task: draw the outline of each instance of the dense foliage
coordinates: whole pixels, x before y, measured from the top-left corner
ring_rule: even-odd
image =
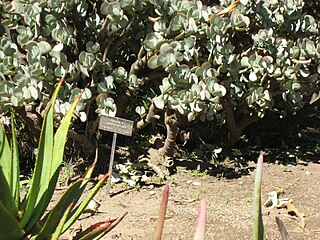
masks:
[[[0,80],[0,108],[3,115],[14,109],[30,124],[41,122],[44,110],[59,78],[67,71],[66,81],[55,104],[56,120],[61,119],[70,107],[70,103],[80,91],[84,89],[81,102],[77,107],[75,115],[85,123],[81,133],[72,132],[68,135],[86,146],[86,150],[92,149],[99,114],[115,115],[135,120],[137,124],[135,131],[140,131],[150,123],[164,122],[167,133],[165,144],[160,150],[165,156],[172,156],[174,144],[179,128],[197,128],[202,121],[207,127],[203,134],[210,135],[222,127],[227,129],[223,144],[234,144],[240,137],[246,127],[272,111],[280,117],[284,117],[316,101],[319,97],[320,50],[319,39],[319,5],[318,1],[288,0],[284,1],[268,0],[260,1],[242,0],[200,1],[178,0],[120,0],[98,1],[77,0],[61,1],[16,0],[0,2]]]

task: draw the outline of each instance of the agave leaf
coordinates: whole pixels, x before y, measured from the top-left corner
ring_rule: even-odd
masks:
[[[13,215],[8,211],[7,210],[3,204],[1,200],[0,202],[0,217],[1,221],[0,226],[0,235],[2,240],[17,240],[24,239],[25,232],[24,231],[19,224]]]
[[[194,237],[194,240],[204,240],[205,238],[206,220],[206,206],[205,199],[201,199],[200,204],[199,212],[198,213],[197,225]]]
[[[112,220],[108,220],[103,222],[99,222],[87,228],[85,231],[81,232],[74,237],[73,240],[83,240],[100,239],[106,234],[111,231],[114,227],[118,225],[128,213],[129,212],[125,212],[122,216],[116,219]]]
[[[15,204],[14,198],[12,197],[11,192],[2,167],[0,165],[0,201],[3,205],[4,208],[13,216],[17,216],[18,214],[18,210]],[[5,221],[0,221],[0,229],[2,225],[5,224]],[[1,233],[0,235],[1,237]]]
[[[254,188],[254,200],[253,227],[253,240],[261,240],[265,239],[263,222],[262,218],[261,199],[261,187],[262,177],[263,157],[263,153],[260,153],[260,155],[258,159],[256,172]]]
[[[160,206],[159,215],[156,225],[156,227],[154,235],[154,240],[159,240],[161,239],[164,225],[166,212],[168,202],[169,190],[169,185],[166,185],[164,189],[164,190]]]
[[[76,204],[84,190],[86,185],[89,181],[97,160],[97,155],[93,164],[87,171],[83,179],[79,179],[71,185],[58,201],[58,202],[45,218],[45,222],[41,230],[35,239],[39,239],[39,240],[48,238],[52,234],[55,232],[60,220],[67,208],[71,204]],[[68,214],[66,220],[70,217]],[[63,230],[61,229],[60,233]]]
[[[12,180],[11,184],[12,190],[12,195],[15,201],[15,204],[17,208],[19,208],[20,200],[20,173],[19,158],[19,154],[17,141],[15,129],[15,123],[14,114],[12,113],[12,134],[11,153],[11,167],[12,176],[11,180]]]
[[[80,98],[80,96],[78,96],[71,106],[69,110],[62,121],[54,136],[53,145],[53,151],[51,169],[52,167],[51,173],[50,180],[48,183],[48,187],[46,197],[43,201],[43,205],[46,207],[40,212],[42,216],[44,212],[49,204],[55,189],[58,180],[61,164],[62,164],[64,148],[70,124],[73,114],[73,113]],[[79,192],[78,191],[77,198],[78,196],[79,198],[84,190],[84,186],[83,188],[79,188],[83,190]],[[70,204],[69,202],[66,206]],[[83,183],[84,185],[87,183]]]
[[[125,212],[122,216],[113,221],[105,231],[96,238],[99,239],[100,239],[109,232],[120,223],[123,219],[128,213],[129,212]]]
[[[67,208],[62,217],[60,220],[55,232],[53,234],[51,238],[51,240],[58,240],[60,236],[64,225],[67,219],[67,217],[71,210],[74,205],[74,202],[72,202]]]
[[[38,154],[36,159],[35,168],[31,183],[30,190],[27,197],[27,202],[24,214],[21,221],[21,226],[26,230],[24,231],[29,232],[34,225],[39,219],[46,209],[48,201],[46,201],[48,192],[52,193],[54,191],[48,187],[55,188],[57,177],[59,173],[59,169],[56,169],[56,164],[52,161],[57,159],[53,159],[54,140],[53,135],[53,107],[60,88],[64,79],[64,76],[60,81],[54,92],[47,109],[45,115],[41,132],[38,150]],[[58,154],[56,151],[54,154]]]
[[[109,176],[108,172],[107,174],[104,175],[95,186],[81,203],[70,213],[67,221],[65,225],[64,226],[62,233],[63,233],[76,221],[86,208],[92,199],[97,193]]]
[[[106,220],[108,221],[100,222],[96,223],[92,225],[84,231],[77,234],[73,239],[74,240],[94,239],[98,239],[98,235],[99,237],[111,224],[113,220]]]
[[[277,216],[276,218],[276,222],[278,226],[281,236],[281,239],[284,240],[291,240],[291,239],[284,224],[283,223]]]
[[[4,176],[9,186],[12,181],[11,180],[11,168],[12,170],[11,163],[11,151],[9,143],[5,134],[4,125],[3,127],[2,122],[0,122],[1,126],[0,127],[0,166],[3,170]]]
[[[18,214],[18,209],[16,204],[15,203],[14,195],[12,193],[12,183],[13,181],[12,172],[13,167],[10,147],[6,136],[4,130],[2,126],[0,126],[0,187],[0,201],[9,213],[13,216],[17,216]],[[1,223],[5,224],[4,221],[0,221]]]
[[[41,230],[34,239],[37,240],[45,239],[49,239],[51,235],[55,233],[56,234],[57,229],[60,224],[60,220],[64,217],[65,212],[68,211],[70,204],[74,205],[75,201],[76,198],[73,198],[73,193],[79,189],[83,180],[88,181],[85,179],[79,179],[71,185],[59,200],[58,202],[55,206],[50,212]],[[61,234],[61,232],[69,214],[70,213],[68,213],[61,228],[60,232]]]

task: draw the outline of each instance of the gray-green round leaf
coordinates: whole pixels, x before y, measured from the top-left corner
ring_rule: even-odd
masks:
[[[87,88],[85,88],[81,96],[81,98],[85,100],[89,100],[92,96],[91,90]]]
[[[64,44],[62,43],[61,43],[57,44],[57,45],[53,47],[52,51],[57,52],[63,51],[62,50],[64,46]]]
[[[256,81],[258,79],[256,73],[253,71],[251,71],[249,75],[249,80],[252,81]]]
[[[196,112],[192,112],[188,113],[188,114],[187,118],[189,122],[193,122],[191,121],[195,120],[196,116],[197,116]]]
[[[164,100],[162,95],[160,95],[156,97],[153,99],[153,101],[155,105],[158,109],[163,109],[164,107]]]
[[[38,90],[33,86],[29,86],[28,89],[31,95],[31,96],[34,100],[38,99],[39,95]]]
[[[81,112],[79,113],[80,115],[80,119],[82,122],[86,122],[87,120],[87,116],[85,112]]]
[[[146,108],[145,110],[144,106],[137,106],[135,110],[140,116],[143,116],[146,112]]]
[[[301,88],[301,87],[300,83],[296,82],[295,81],[292,85],[292,89],[295,90],[300,90]]]
[[[147,63],[148,67],[151,69],[155,69],[159,67],[160,66],[158,62],[158,59],[159,57],[155,55],[151,57],[150,57]]]
[[[39,48],[41,53],[44,54],[48,53],[52,50],[51,46],[48,42],[42,41],[38,43],[38,48]]]

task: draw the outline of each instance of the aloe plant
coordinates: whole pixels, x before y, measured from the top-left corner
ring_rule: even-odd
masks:
[[[160,240],[162,235],[165,219],[166,211],[168,202],[169,192],[169,187],[167,184],[164,189],[162,198],[160,206],[159,215],[158,219],[156,223],[156,228],[154,236],[154,240]]]
[[[91,200],[101,187],[108,177],[106,173],[85,198],[82,202],[76,205],[86,186],[89,181],[96,162],[89,168],[82,178],[73,183],[67,190],[54,207],[48,214],[44,214],[53,195],[58,179],[60,169],[62,162],[65,144],[70,123],[75,109],[80,97],[76,98],[62,121],[55,132],[53,118],[54,114],[53,107],[64,79],[64,75],[57,86],[46,110],[38,148],[38,153],[32,178],[30,187],[24,199],[20,200],[20,180],[19,157],[14,122],[14,114],[12,114],[12,130],[10,144],[5,133],[4,126],[0,127],[0,233],[1,239],[6,240],[17,240],[27,238],[35,240],[50,239],[56,239],[70,227],[75,222]],[[99,228],[99,237],[101,237],[113,228],[123,217],[105,224],[100,224],[95,226],[91,226],[84,236],[76,239],[95,239],[96,235],[94,229]]]
[[[262,216],[261,193],[262,174],[263,166],[263,159],[264,153],[260,153],[257,163],[255,180],[254,187],[254,201],[253,226],[253,240],[265,240],[265,235],[263,221]],[[160,205],[159,215],[158,219],[156,223],[156,227],[153,240],[161,240],[163,230],[164,226],[166,211],[168,202],[169,192],[169,187],[170,186],[166,185],[163,192],[162,199]],[[196,227],[194,238],[194,240],[205,240],[206,224],[207,215],[206,208],[206,203],[204,197],[200,202]],[[291,240],[291,239],[282,221],[276,216],[276,222],[278,226],[282,240]]]
[[[169,185],[165,185],[163,193],[162,198],[160,205],[159,216],[157,220],[156,225],[154,236],[153,240],[161,240],[164,227],[165,218],[169,195]],[[194,240],[204,240],[205,238],[206,218],[206,204],[204,199],[203,198],[200,202],[200,206],[198,214],[197,223],[194,238]]]
[[[254,220],[253,227],[253,240],[261,240],[265,239],[263,222],[262,218],[261,199],[261,187],[262,177],[263,157],[263,153],[261,153],[258,159],[257,165],[256,172],[254,187],[254,207],[253,222]]]
[[[258,159],[256,171],[254,191],[254,200],[253,229],[253,240],[264,240],[265,238],[264,228],[262,216],[261,197],[261,185],[262,179],[263,157],[263,153],[260,153],[260,155]],[[276,218],[276,222],[278,226],[281,235],[281,239],[284,240],[291,240],[287,231],[282,221],[277,217]]]
[[[197,221],[196,232],[195,230],[194,240],[204,240],[205,238],[206,219],[207,212],[206,211],[206,203],[204,198],[202,198],[200,202],[200,204]]]
[[[283,222],[277,217],[276,218],[276,222],[278,226],[279,232],[280,230],[281,238],[283,240],[291,240],[291,239]]]

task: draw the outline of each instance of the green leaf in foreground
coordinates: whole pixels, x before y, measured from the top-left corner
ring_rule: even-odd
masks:
[[[47,108],[44,119],[41,132],[38,150],[38,154],[36,160],[34,172],[31,183],[30,190],[27,196],[27,203],[24,214],[20,224],[28,233],[34,225],[40,218],[46,209],[48,201],[45,199],[51,198],[48,194],[48,192],[53,192],[54,189],[49,189],[49,185],[51,188],[55,188],[56,182],[54,182],[53,176],[59,174],[59,169],[54,168],[55,163],[53,161],[54,134],[53,125],[53,107],[60,88],[64,79],[64,76],[58,84]]]
[[[15,201],[15,205],[19,208],[20,198],[20,175],[19,156],[18,144],[17,141],[15,127],[15,122],[14,113],[11,114],[12,120],[12,131],[11,150],[11,172],[12,176],[11,177],[12,195]]]
[[[67,221],[64,226],[62,233],[63,233],[68,229],[69,229],[72,224],[76,221],[88,205],[89,203],[97,193],[99,190],[103,185],[109,176],[109,175],[110,174],[106,173],[93,188],[88,194],[85,198],[70,214]]]
[[[5,134],[4,127],[0,125],[0,187],[0,200],[5,208],[9,212],[14,216],[18,215],[17,193],[19,190],[19,184],[18,180],[19,176],[19,169],[18,164],[14,161],[17,161],[16,157],[17,151],[10,147],[9,143]],[[13,129],[12,144],[15,148],[16,147],[14,130]]]
[[[63,227],[67,218],[67,217],[71,210],[74,205],[74,202],[72,202],[67,208],[59,222],[59,223],[56,229],[51,238],[51,240],[59,240],[59,238],[62,232]]]
[[[0,225],[1,240],[8,240],[23,239],[25,233],[18,222],[10,212],[8,212],[4,205],[3,206],[2,201],[0,201],[0,218],[2,223]]]
[[[253,240],[263,240],[265,239],[263,222],[262,218],[261,199],[261,187],[262,177],[263,157],[263,153],[260,153],[260,155],[258,159],[256,172],[254,188],[254,203],[253,224]]]

